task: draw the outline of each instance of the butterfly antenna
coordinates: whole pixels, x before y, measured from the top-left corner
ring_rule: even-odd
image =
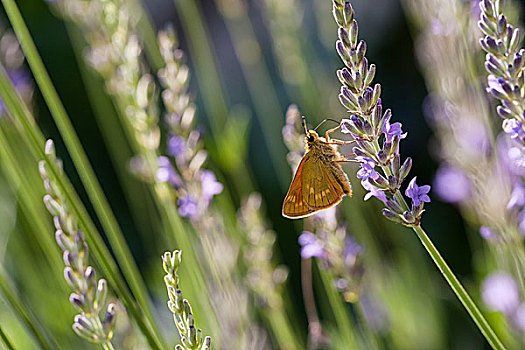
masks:
[[[307,127],[306,120],[305,116],[302,116],[302,123],[306,134],[308,133],[308,129]]]
[[[323,124],[328,121],[331,121],[336,123],[339,124],[339,122],[333,119],[328,118],[326,119],[325,119],[318,124],[314,130],[315,131]]]

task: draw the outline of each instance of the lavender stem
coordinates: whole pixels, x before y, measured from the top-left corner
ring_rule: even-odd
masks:
[[[501,341],[494,332],[476,305],[440,254],[426,233],[421,227],[420,225],[411,226],[415,232],[427,251],[431,256],[440,271],[456,295],[470,315],[493,349],[505,349],[505,347]]]

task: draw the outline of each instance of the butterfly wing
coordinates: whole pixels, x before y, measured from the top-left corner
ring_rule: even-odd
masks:
[[[304,170],[305,164],[308,170],[312,159],[310,153],[306,153],[303,157],[297,169],[287,194],[284,200],[282,210],[282,216],[293,219],[300,218],[310,215],[316,211],[315,209],[309,207],[304,200],[302,187]]]
[[[327,209],[338,204],[342,199],[345,194],[351,196],[351,188],[350,183],[346,175],[338,164],[333,162],[328,162],[308,152],[301,161],[295,175],[287,195],[284,201],[282,211],[283,216],[290,218],[302,218],[310,215],[320,210]]]
[[[338,204],[342,199],[345,194],[351,195],[351,190],[350,183],[346,175],[337,163],[326,161],[319,157],[306,164],[303,170],[303,181],[302,186],[303,192],[303,196],[308,207],[316,211],[329,208]]]

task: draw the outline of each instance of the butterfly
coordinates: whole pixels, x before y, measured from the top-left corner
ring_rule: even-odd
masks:
[[[343,141],[330,138],[329,134],[337,130],[340,126],[327,131],[324,137],[320,137],[315,130],[307,130],[305,118],[303,116],[303,124],[305,131],[305,153],[300,162],[282,206],[282,215],[287,218],[295,219],[307,217],[321,210],[330,208],[341,202],[344,195],[351,196],[352,192],[350,181],[342,169],[340,163],[353,161],[338,153],[337,146],[349,143],[353,141]]]

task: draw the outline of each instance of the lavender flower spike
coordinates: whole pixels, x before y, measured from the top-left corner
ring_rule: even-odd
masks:
[[[525,50],[518,47],[520,39],[519,29],[508,23],[506,18],[502,11],[504,2],[500,0],[483,0],[478,3],[481,10],[480,18],[478,25],[484,35],[480,42],[482,49],[487,52],[486,56],[485,67],[489,74],[487,80],[488,84],[487,91],[501,102],[496,111],[503,119],[502,127],[505,133],[509,134],[513,139],[517,139],[521,145],[525,145],[525,129],[523,124],[525,120],[524,65],[523,57]]]
[[[176,350],[209,350],[211,347],[211,337],[207,336],[203,338],[202,330],[195,328],[192,310],[190,304],[187,299],[183,299],[182,291],[179,288],[179,278],[177,272],[181,262],[181,250],[176,250],[172,252],[165,252],[162,257],[164,270],[166,274],[164,278],[169,297],[168,306],[173,315],[174,321],[180,335],[182,345],[177,345]]]
[[[387,207],[382,211],[385,217],[390,220],[410,226],[418,226],[423,212],[423,204],[430,202],[429,192],[430,185],[417,186],[414,179],[405,193],[412,200],[414,205],[408,206],[400,191],[403,182],[409,173],[412,162],[408,157],[402,164],[399,152],[399,142],[407,136],[399,122],[391,123],[392,114],[389,109],[384,111],[380,97],[381,91],[381,84],[371,85],[376,72],[376,66],[369,63],[366,57],[366,44],[364,40],[358,41],[358,24],[354,17],[354,11],[349,1],[339,0],[333,0],[333,15],[339,27],[336,49],[346,67],[337,71],[337,75],[342,85],[339,97],[342,104],[351,115],[349,119],[343,119],[340,124],[342,132],[352,135],[358,144],[354,150],[361,167],[356,176],[362,179],[361,184],[369,193],[365,196],[365,200],[373,196],[384,202]]]
[[[45,186],[47,193],[44,197],[44,202],[49,212],[53,215],[56,228],[56,240],[63,253],[63,259],[66,266],[64,270],[64,277],[73,291],[69,299],[71,303],[81,314],[75,316],[72,329],[80,336],[92,342],[100,344],[106,349],[114,349],[111,341],[115,324],[115,304],[109,304],[105,312],[104,319],[99,317],[106,302],[107,284],[104,279],[96,280],[95,271],[88,263],[89,249],[83,234],[79,229],[76,219],[71,215],[64,197],[48,174],[49,170],[46,162],[42,160],[39,164],[39,170]],[[55,163],[56,172],[63,173],[61,160],[56,158],[53,140],[47,140],[45,147],[46,156]]]
[[[399,152],[399,142],[406,136],[401,130],[401,124],[390,124],[391,112],[388,108],[384,113],[380,100],[381,84],[375,84],[373,88],[370,86],[375,75],[376,67],[365,58],[367,44],[362,40],[358,42],[358,24],[354,17],[354,10],[348,0],[333,0],[333,15],[338,26],[338,38],[335,48],[346,67],[337,71],[337,75],[342,85],[339,97],[341,103],[352,116],[345,128],[359,137],[353,136],[358,145],[354,149],[354,154],[372,159],[382,171],[375,179],[370,177],[363,184],[378,198],[381,191],[385,197],[383,215],[389,220],[409,226],[413,229],[446,280],[491,346],[495,349],[505,348],[476,305],[441,256],[424,230],[420,226],[424,203],[431,201],[428,195],[430,185],[417,186],[414,177],[405,194],[414,201],[410,209],[400,190],[403,182],[410,170],[412,162],[408,157],[402,164]],[[514,90],[503,84],[501,88],[508,94],[516,95]]]

